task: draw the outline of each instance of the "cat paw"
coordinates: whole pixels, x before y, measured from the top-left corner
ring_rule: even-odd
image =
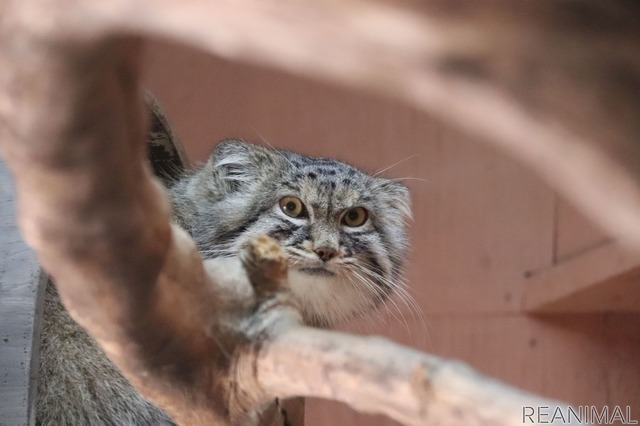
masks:
[[[273,239],[266,235],[261,235],[252,239],[244,250],[241,256],[243,264],[246,269],[250,280],[259,298],[263,298],[286,287],[288,264],[287,256],[282,247]]]

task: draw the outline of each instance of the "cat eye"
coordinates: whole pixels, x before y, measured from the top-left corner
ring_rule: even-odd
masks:
[[[294,218],[307,217],[307,212],[305,206],[299,198],[291,196],[286,196],[279,200],[279,205],[282,211],[287,215]]]
[[[367,221],[368,217],[368,211],[361,207],[355,207],[346,211],[344,215],[342,220],[345,225],[351,227],[359,227],[363,225]]]

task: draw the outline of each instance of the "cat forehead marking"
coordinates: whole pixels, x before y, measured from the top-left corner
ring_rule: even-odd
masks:
[[[323,165],[312,165],[304,167],[305,170],[298,170],[291,178],[293,182],[299,190],[299,196],[314,209],[320,209],[324,210],[329,208],[333,211],[352,207],[361,201],[363,197],[364,175],[353,178],[346,178],[346,173],[338,168],[328,168]],[[343,168],[347,169],[348,165]]]

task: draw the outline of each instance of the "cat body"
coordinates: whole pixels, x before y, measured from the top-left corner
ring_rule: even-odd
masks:
[[[237,141],[226,141],[219,144],[207,163],[177,179],[169,189],[176,223],[189,232],[204,258],[234,257],[255,236],[266,234],[277,240],[288,254],[290,288],[307,324],[325,327],[370,311],[401,290],[400,275],[407,241],[405,223],[410,214],[409,194],[405,186],[393,180],[368,175],[349,165],[332,159],[310,157],[288,151],[270,149]],[[60,302],[54,287],[49,283],[46,295],[37,410],[38,423],[45,425],[71,425],[170,424],[170,420],[158,409],[143,399],[111,364],[97,345],[68,315]]]

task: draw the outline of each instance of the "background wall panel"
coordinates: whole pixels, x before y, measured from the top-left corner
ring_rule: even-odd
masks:
[[[150,47],[147,60],[146,86],[158,96],[192,160],[203,161],[218,140],[232,137],[342,159],[373,172],[400,163],[385,172],[388,177],[402,178],[412,191],[415,218],[411,226],[412,251],[408,261],[407,279],[426,320],[426,325],[404,307],[401,314],[382,314],[342,327],[362,333],[376,333],[435,354],[461,359],[483,372],[520,387],[582,405],[632,405],[635,417],[640,419],[640,316],[632,314],[564,315],[536,318],[521,313],[521,295],[528,273],[551,267],[558,258],[592,247],[607,236],[592,227],[519,163],[469,136],[446,127],[427,116],[394,101],[269,70],[220,60],[180,46],[157,42]],[[307,425],[391,425],[390,420],[356,414],[342,405],[321,401],[307,403]]]

